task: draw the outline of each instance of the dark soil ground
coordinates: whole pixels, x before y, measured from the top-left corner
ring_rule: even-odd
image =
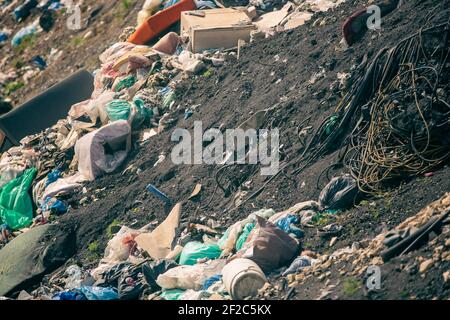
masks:
[[[269,114],[272,125],[280,129],[285,161],[298,158],[303,149],[303,142],[298,136],[297,127],[309,118],[306,124],[315,128],[335,109],[342,92],[330,87],[338,82],[337,73],[348,72],[367,54],[370,60],[382,47],[395,45],[400,38],[410,35],[426,25],[447,22],[450,10],[450,0],[409,0],[399,9],[382,20],[382,31],[367,33],[362,40],[346,51],[336,50],[342,37],[341,24],[353,11],[365,5],[367,1],[349,0],[332,12],[317,15],[305,26],[245,46],[238,61],[226,63],[221,69],[213,69],[213,76],[190,79],[177,89],[179,103],[183,107],[200,105],[193,117],[186,121],[181,111],[176,127],[192,129],[195,121],[203,121],[203,130],[214,127],[235,128],[257,111],[279,106]],[[86,185],[88,192],[75,194],[69,201],[72,207],[69,213],[60,219],[61,225],[77,230],[77,253],[72,262],[95,267],[102,255],[110,234],[106,231],[112,223],[138,228],[153,222],[162,222],[167,213],[162,203],[144,189],[151,182],[175,201],[184,201],[183,220],[207,222],[208,218],[218,221],[225,228],[261,208],[284,210],[299,202],[317,199],[326,179],[322,174],[337,158],[337,152],[331,152],[297,176],[280,177],[272,182],[260,196],[236,210],[224,212],[232,203],[234,195],[227,197],[216,187],[215,176],[217,166],[175,166],[170,159],[170,153],[175,143],[171,142],[172,129],[136,147],[121,171]],[[404,182],[385,197],[370,199],[337,217],[344,230],[333,250],[350,245],[354,242],[374,237],[384,230],[392,228],[450,190],[450,167],[444,166],[431,177],[418,177]],[[428,278],[419,280],[418,275],[400,276],[395,272],[399,265],[409,262],[395,260],[383,266],[383,274],[389,284],[382,293],[372,296],[360,294],[350,297],[338,293],[340,298],[421,298],[448,297],[449,291],[436,282],[448,265],[440,267]],[[76,50],[65,63],[49,68],[48,72],[57,72],[64,75],[80,66],[95,66],[97,55],[118,37],[126,23],[125,21],[89,40],[89,51]],[[314,229],[307,229],[303,247],[322,253],[330,251],[329,245],[318,238]],[[250,172],[248,167],[232,174],[250,182],[249,194],[261,187],[267,178]],[[295,299],[317,298],[320,288],[319,280],[296,292]],[[34,88],[25,88],[17,96],[31,95],[47,86],[49,79],[42,75],[33,84]],[[199,203],[186,201],[197,183],[204,185]],[[308,81],[323,68],[326,75],[312,84]],[[153,166],[162,152],[169,156],[155,168]],[[126,17],[134,21],[136,10],[132,9]],[[102,20],[111,15],[106,9],[101,11]],[[87,249],[92,242],[98,244],[96,251]],[[417,252],[403,259],[413,259],[414,255],[427,252]],[[314,23],[316,19],[325,19],[324,24]],[[58,44],[67,41],[59,37]],[[345,282],[336,275],[336,281]],[[131,166],[132,170],[122,171]]]

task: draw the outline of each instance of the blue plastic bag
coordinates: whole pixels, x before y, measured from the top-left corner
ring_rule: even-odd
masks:
[[[280,220],[276,223],[276,226],[284,231],[289,234],[294,234],[297,238],[301,238],[305,236],[302,230],[295,226],[295,224],[298,224],[300,220],[299,221],[299,217],[292,215],[288,215],[288,216]]]
[[[112,288],[96,287],[81,287],[80,290],[86,297],[89,300],[99,300],[103,301],[108,300],[118,300],[119,298],[117,291]]]
[[[25,27],[18,31],[11,41],[11,43],[13,47],[18,46],[20,45],[25,37],[35,34],[37,32],[37,28],[33,25],[31,25],[26,27]]]
[[[203,290],[205,291],[209,289],[213,284],[222,280],[223,276],[221,275],[216,275],[206,280],[203,286]]]
[[[60,292],[56,294],[52,297],[52,300],[65,301],[86,301],[87,299],[83,293],[77,290],[72,290],[74,291]]]

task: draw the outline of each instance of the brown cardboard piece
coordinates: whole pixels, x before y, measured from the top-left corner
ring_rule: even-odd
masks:
[[[237,46],[239,40],[250,41],[250,32],[256,29],[244,8],[225,8],[221,9],[214,9],[202,11],[194,11],[182,12],[181,19],[181,34],[190,38],[192,52],[196,53],[206,49],[232,48]],[[202,12],[202,14],[197,13]]]
[[[266,32],[280,25],[287,17],[292,11],[294,6],[291,2],[287,2],[285,6],[281,9],[276,11],[270,12],[263,15],[257,20],[253,23],[258,27],[259,30]]]
[[[312,18],[313,14],[309,12],[293,12],[287,19],[287,21],[284,25],[285,30],[293,29],[304,24]]]
[[[164,222],[159,225],[153,232],[149,233],[145,233],[138,236],[135,240],[139,247],[143,249],[155,260],[159,259],[163,259],[167,257],[172,251],[173,244],[174,244],[181,217],[181,202],[174,207],[169,215]]]

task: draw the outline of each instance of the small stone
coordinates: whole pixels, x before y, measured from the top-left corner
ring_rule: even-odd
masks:
[[[439,262],[441,259],[441,255],[439,253],[435,253],[432,258],[434,262]]]
[[[446,248],[447,247],[450,247],[450,238],[448,238],[445,243]]]
[[[444,284],[445,283],[447,283],[450,279],[450,271],[447,271],[443,273]]]
[[[443,246],[440,246],[436,247],[434,251],[436,252],[434,253],[442,253],[444,248]]]
[[[371,264],[371,265],[375,265],[379,266],[384,264],[384,263],[381,257],[376,257],[372,259]]]
[[[84,39],[87,39],[93,36],[93,32],[91,31],[89,31],[84,35]]]
[[[293,274],[291,274],[287,276],[288,283],[289,281],[290,283],[294,281],[295,281],[296,276]]]
[[[446,251],[448,252],[444,252],[442,255],[442,260],[449,261],[450,261],[450,251]]]
[[[299,274],[295,275],[295,280],[297,281],[301,281],[305,279],[305,276],[302,274]]]
[[[329,260],[323,264],[322,265],[322,269],[325,270],[329,269],[330,268],[332,264],[332,260],[331,259]]]
[[[419,272],[422,273],[426,272],[434,263],[435,262],[431,259],[429,259],[421,263],[419,268]]]
[[[330,247],[333,247],[336,243],[338,239],[338,237],[333,237],[330,242]]]

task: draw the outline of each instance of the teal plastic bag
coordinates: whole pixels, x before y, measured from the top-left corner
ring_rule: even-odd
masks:
[[[125,100],[114,100],[106,105],[106,111],[110,120],[113,121],[126,120],[126,121],[130,118],[132,105],[131,103]],[[132,125],[133,128],[137,128],[150,119],[153,115],[153,111],[145,107],[145,102],[140,99],[134,99],[133,103],[136,106],[137,112],[133,120]]]
[[[128,120],[130,116],[131,112],[131,105],[128,101],[124,100],[113,100],[107,104],[106,109],[108,116],[111,121]]]
[[[236,242],[236,251],[240,251],[247,240],[251,232],[255,227],[255,223],[250,223],[245,226],[243,231],[240,236]]]
[[[37,173],[37,169],[33,168],[25,171],[22,175],[8,183],[0,189],[0,222],[8,225],[13,230],[17,230],[28,227],[32,224],[33,216],[33,207],[32,200],[28,192]]]
[[[185,290],[177,289],[173,289],[171,290],[167,290],[163,292],[160,296],[162,298],[169,301],[175,301],[180,300],[181,296],[185,293]]]
[[[215,244],[206,244],[198,242],[189,242],[184,248],[181,254],[180,259],[180,265],[193,265],[197,264],[197,260],[207,258],[213,260],[219,258],[221,254],[221,250],[219,246]]]
[[[133,101],[135,105],[137,108],[137,113],[135,119],[135,120],[141,124],[148,120],[152,118],[154,114],[152,110],[146,107],[145,108],[145,103],[142,99],[136,98]]]
[[[88,300],[95,301],[119,300],[119,298],[118,294],[113,288],[109,287],[108,288],[102,287],[81,287],[80,290],[86,297]]]

